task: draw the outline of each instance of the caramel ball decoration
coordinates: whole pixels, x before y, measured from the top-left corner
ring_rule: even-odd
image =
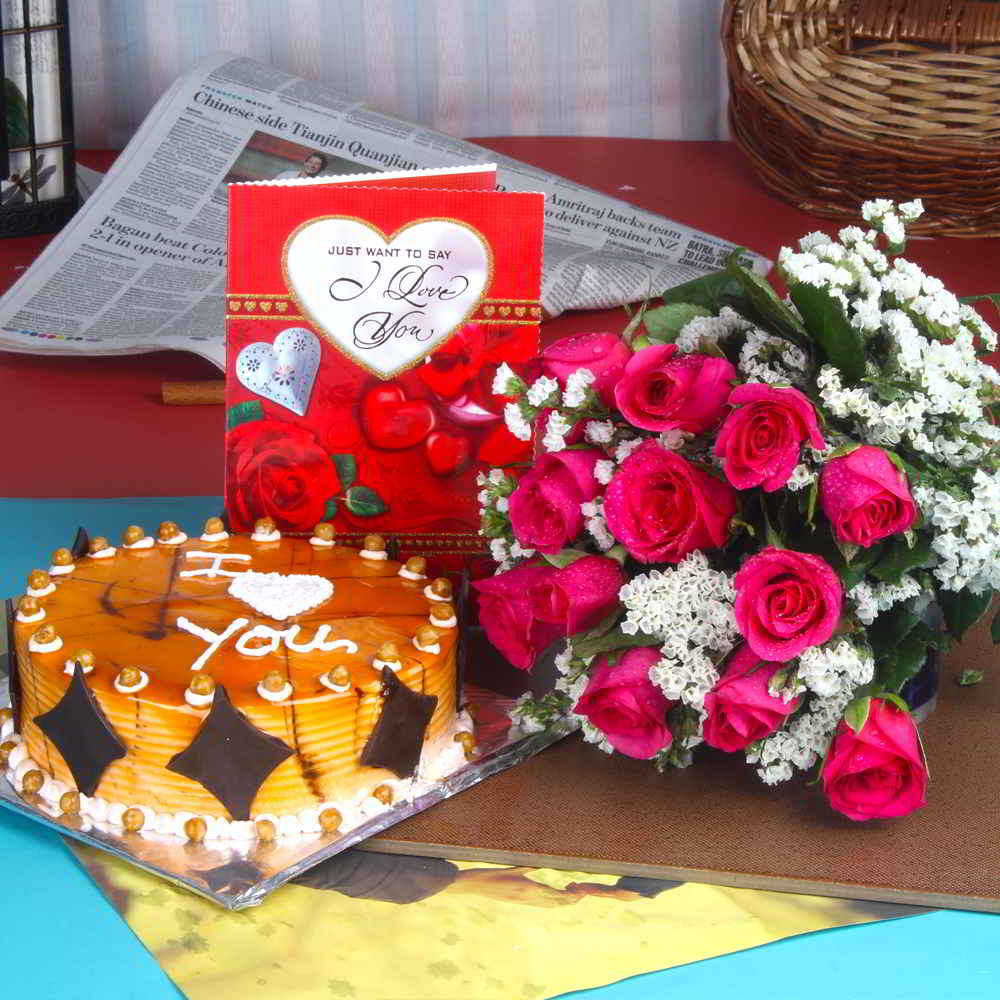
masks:
[[[451,621],[455,616],[455,612],[453,606],[448,603],[436,603],[431,606],[430,615],[431,619],[442,622]]]
[[[94,554],[109,548],[109,543],[106,537],[100,536],[96,536],[91,538],[88,544],[88,552]]]
[[[43,645],[57,641],[58,635],[53,625],[44,625],[34,632],[32,639],[37,643]]]
[[[451,599],[453,591],[451,581],[444,577],[440,577],[433,580],[430,585],[430,591],[442,600],[447,601]]]
[[[145,817],[143,811],[137,808],[133,807],[126,810],[122,816],[122,824],[124,831],[132,833],[137,832],[141,830],[145,823]]]
[[[133,545],[146,537],[144,529],[140,526],[136,525],[130,525],[123,531],[122,540],[125,545]]]
[[[370,534],[365,536],[363,544],[364,551],[375,552],[382,552],[386,550],[386,544],[385,540],[381,535],[375,534]]]
[[[372,792],[373,797],[384,804],[391,804],[393,800],[393,792],[391,787],[387,784],[380,784]]]
[[[394,642],[388,641],[383,643],[378,649],[376,654],[376,658],[383,662],[387,663],[398,662],[400,658],[400,654],[397,646]]]
[[[142,673],[138,667],[132,665],[123,667],[117,676],[116,680],[121,687],[130,688],[139,684],[142,680]]]
[[[203,530],[204,534],[213,535],[220,534],[225,532],[225,526],[221,518],[217,517],[210,517],[205,521]]]
[[[51,560],[52,564],[58,566],[68,566],[73,564],[74,558],[69,548],[62,547],[53,552]]]
[[[344,687],[349,685],[351,680],[351,675],[349,669],[344,665],[339,665],[330,669],[327,674],[327,678],[332,685],[339,687]]]
[[[13,718],[13,713],[11,708],[7,707],[0,708],[0,726]]]
[[[426,625],[418,628],[415,636],[417,644],[422,647],[427,647],[438,643],[441,634],[432,626]]]
[[[0,764],[5,765],[7,764],[10,754],[18,744],[11,740],[7,740],[0,744]]]
[[[277,529],[276,523],[271,517],[264,517],[255,521],[254,528],[254,533],[261,535],[272,535]]]
[[[319,813],[318,820],[322,832],[327,833],[335,833],[338,831],[342,821],[341,813],[336,808],[328,808],[323,810]]]
[[[275,840],[277,833],[277,829],[275,825],[271,820],[265,819],[261,819],[256,822],[255,827],[258,839],[262,841],[269,842]]]
[[[45,777],[42,771],[37,769],[32,769],[25,773],[22,780],[22,791],[29,794],[39,792],[44,785]]]
[[[81,805],[79,792],[75,791],[66,791],[60,798],[59,803],[59,807],[62,813],[68,815],[75,815],[79,814]]]
[[[78,664],[87,672],[91,671],[96,665],[96,657],[94,652],[89,649],[83,648],[76,650],[72,658],[74,662]]]
[[[49,573],[43,570],[35,569],[30,572],[27,578],[27,583],[28,587],[34,590],[43,590],[50,585],[51,579]]]
[[[185,822],[183,828],[186,837],[193,843],[200,843],[204,840],[207,833],[207,825],[204,819],[200,817],[192,817]]]
[[[208,695],[214,692],[216,685],[214,680],[210,675],[200,672],[194,674],[189,683],[189,690],[196,695]]]
[[[32,617],[38,614],[42,607],[38,599],[28,595],[20,597],[18,604],[18,613],[24,617]]]
[[[286,676],[277,670],[271,670],[261,679],[261,685],[264,689],[275,693],[279,693],[285,689],[286,681]]]
[[[405,564],[406,570],[412,574],[423,575],[426,573],[427,564],[425,558],[421,556],[415,556],[408,559]]]
[[[334,540],[335,534],[334,526],[328,522],[320,522],[315,525],[313,532],[313,536],[323,541],[330,541]]]

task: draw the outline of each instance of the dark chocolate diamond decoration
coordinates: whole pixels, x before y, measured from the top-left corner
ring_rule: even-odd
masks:
[[[90,540],[88,532],[82,527],[78,527],[74,542],[70,550],[75,560],[79,560],[88,553]]]
[[[105,770],[114,761],[126,756],[126,747],[108,721],[87,684],[83,669],[75,669],[66,693],[57,705],[45,714],[35,717],[34,721],[49,740],[56,746],[70,770],[79,791],[88,796],[93,796]]]
[[[222,685],[216,687],[212,707],[191,744],[171,759],[166,768],[198,782],[222,803],[234,820],[249,820],[252,803],[260,787],[274,769],[294,752],[282,741],[261,731],[233,706]]]
[[[378,719],[360,758],[361,765],[384,768],[392,771],[399,777],[407,777],[413,774],[419,762],[425,733],[437,703],[437,696],[422,694],[409,689],[390,668],[384,666],[382,676],[383,706]]]
[[[254,886],[265,878],[265,872],[251,861],[234,855],[231,860],[222,865],[206,870],[192,869],[192,872],[204,880],[210,890],[216,892],[240,893]]]

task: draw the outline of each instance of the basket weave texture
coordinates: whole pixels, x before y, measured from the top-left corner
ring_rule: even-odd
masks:
[[[1000,236],[1000,3],[935,0],[726,0],[721,28],[730,82],[729,118],[733,136],[768,187],[807,212],[831,218],[857,217],[860,202],[870,198],[923,199],[927,213],[907,228],[912,232],[971,237]]]

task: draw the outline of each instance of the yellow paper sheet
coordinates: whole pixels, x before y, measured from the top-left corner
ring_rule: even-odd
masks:
[[[414,865],[416,882],[431,894],[416,902],[401,903],[347,896],[337,891],[289,884],[275,891],[260,907],[232,913],[94,849],[74,844],[72,848],[173,982],[192,1000],[251,1000],[291,996],[297,1000],[386,997],[395,1000],[535,1000],[744,949],[800,933],[922,912],[916,908],[686,883],[653,882],[582,873],[421,859],[395,859],[391,864]],[[367,867],[385,865],[385,856],[355,851],[356,873],[364,883]],[[310,880],[323,884],[324,876],[314,872]]]

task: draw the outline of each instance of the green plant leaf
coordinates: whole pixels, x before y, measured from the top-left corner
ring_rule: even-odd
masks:
[[[987,610],[992,600],[993,592],[989,590],[982,594],[973,594],[966,589],[957,591],[938,589],[937,598],[943,613],[947,630],[957,641],[961,641],[965,633]]]
[[[231,429],[244,423],[260,419],[262,415],[260,400],[250,400],[230,406],[227,413],[227,427]]]
[[[711,314],[717,313],[723,306],[728,305],[735,307],[737,303],[745,299],[742,283],[725,270],[719,270],[684,283],[668,290],[662,297],[665,304],[678,303],[699,306],[706,309]]]
[[[569,548],[553,554],[542,553],[543,558],[553,566],[557,568],[562,568],[569,565],[574,562],[591,554],[585,551],[576,549]]]
[[[900,603],[880,614],[866,630],[868,640],[878,661],[892,654],[903,640],[916,626],[921,619],[904,603]]]
[[[613,546],[603,553],[604,557],[613,559],[623,566],[627,557],[627,552],[624,546],[620,543]]]
[[[29,119],[29,114],[26,101],[20,90],[12,80],[4,78],[7,127],[7,142],[9,147],[25,146],[30,144]]]
[[[589,629],[575,634],[569,637],[571,643],[575,651],[577,643],[584,642],[602,637],[612,630],[622,616],[621,608],[617,608],[610,613],[596,625]]]
[[[933,630],[920,621],[892,650],[890,655],[879,661],[877,675],[879,680],[888,691],[898,693],[907,681],[916,675],[924,665],[933,637]]]
[[[711,315],[708,309],[702,306],[683,302],[672,302],[656,308],[650,309],[645,313],[644,322],[650,338],[664,344],[673,343],[684,326],[691,320],[697,317]]]
[[[768,281],[739,264],[739,251],[734,251],[727,260],[726,271],[735,280],[739,282],[743,294],[749,302],[757,318],[776,332],[803,348],[809,347],[810,331],[778,296]]]
[[[986,293],[982,294],[974,295],[959,298],[959,302],[965,304],[972,304],[978,301],[985,300],[991,302],[996,309],[1000,312],[1000,293]]]
[[[871,697],[864,697],[856,699],[849,703],[844,713],[844,719],[850,727],[856,734],[860,733],[868,719],[871,705]]]
[[[387,509],[385,503],[374,489],[361,485],[355,485],[347,490],[345,498],[346,507],[353,515],[361,517],[371,517],[381,514]]]
[[[583,659],[614,650],[648,646],[659,646],[662,641],[658,637],[641,632],[634,635],[627,635],[618,628],[614,628],[604,635],[590,639],[573,640],[573,653]]]
[[[983,671],[975,669],[964,669],[957,678],[957,684],[961,686],[974,686],[982,682],[985,675]]]
[[[908,544],[905,538],[901,536],[894,537],[885,543],[882,556],[868,570],[881,582],[893,584],[898,583],[902,576],[910,570],[924,565],[930,560],[930,536],[922,533],[917,535],[912,548]]]
[[[332,520],[336,515],[338,511],[338,503],[336,499],[328,499],[324,509],[323,520],[326,521]]]
[[[355,483],[357,476],[357,461],[354,455],[349,453],[333,454],[332,459],[336,467],[340,483],[341,490],[347,490]]]
[[[809,284],[800,283],[790,286],[789,294],[799,311],[812,340],[817,343],[823,356],[841,372],[847,381],[856,383],[862,379],[865,373],[864,347],[860,332],[850,324],[840,303],[826,290]]]

